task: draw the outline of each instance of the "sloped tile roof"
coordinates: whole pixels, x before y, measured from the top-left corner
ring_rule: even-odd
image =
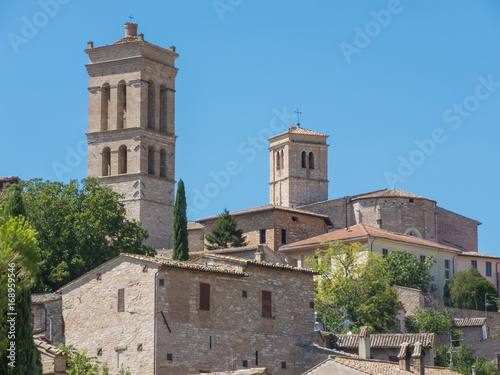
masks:
[[[370,334],[370,348],[375,349],[381,349],[398,348],[405,342],[413,346],[416,342],[420,342],[426,348],[431,348],[434,346],[435,336],[433,333],[420,333],[416,334]],[[336,335],[340,341],[338,345],[338,349],[357,349],[359,345],[359,335]]]
[[[457,327],[478,327],[483,326],[486,322],[486,318],[454,318],[454,326]]]
[[[246,245],[248,246],[238,247],[226,248],[211,250],[200,251],[194,252],[189,252],[190,257],[196,257],[206,255],[216,254],[220,255],[229,254],[235,254],[243,252],[253,251],[257,250],[259,245]],[[267,246],[263,246],[263,251],[271,253],[279,259],[285,264],[287,263],[286,259],[280,254],[271,249]]]
[[[44,341],[34,338],[34,342],[37,347],[41,348],[47,352],[57,356],[67,356],[67,353],[60,349]]]
[[[299,246],[316,245],[324,242],[340,240],[338,241],[362,238],[380,238],[435,248],[460,253],[460,251],[454,248],[443,245],[427,240],[412,236],[385,230],[380,228],[376,228],[365,224],[356,225],[306,239],[280,247],[280,251],[285,251]]]
[[[500,256],[497,256],[486,254],[476,252],[468,251],[469,252],[464,251],[459,254],[459,256],[475,257],[480,258],[487,258],[496,259],[500,259]]]
[[[303,128],[299,126],[289,126],[287,132],[284,133],[287,133],[303,135],[320,136],[325,137],[329,137],[329,135],[311,130],[309,129]]]
[[[207,374],[210,375],[269,375],[269,373],[266,368],[253,368],[249,369],[244,369],[231,371],[219,372],[214,372]]]
[[[271,204],[266,204],[268,205],[264,205],[246,209],[232,212],[230,214],[234,216],[249,214],[262,212],[274,210],[278,210],[283,211],[305,215],[317,217],[324,219],[331,226],[331,222],[328,216],[294,208],[285,207]],[[213,220],[217,219],[221,215],[216,215],[197,220],[197,222],[201,222]]]
[[[393,189],[383,189],[376,191],[361,194],[353,196],[351,196],[351,200],[361,199],[374,198],[411,198],[424,199],[428,200],[433,201],[432,199],[397,189],[391,188]]]
[[[205,226],[199,223],[194,221],[188,220],[187,224],[187,228],[188,230],[203,229],[204,227]]]
[[[31,296],[31,300],[33,304],[42,304],[50,301],[57,300],[61,299],[62,298],[61,294],[57,293],[46,293],[40,294],[36,293],[38,294],[32,294]]]

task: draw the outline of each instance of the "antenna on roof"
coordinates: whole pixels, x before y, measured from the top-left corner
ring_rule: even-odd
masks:
[[[132,22],[134,18],[131,13],[128,17],[130,20],[130,22]]]
[[[297,127],[300,127],[300,117],[299,117],[302,112],[301,113],[297,107],[297,110],[295,112],[297,115]]]

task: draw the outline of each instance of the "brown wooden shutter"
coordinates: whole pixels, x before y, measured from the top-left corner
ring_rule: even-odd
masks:
[[[210,284],[206,283],[200,283],[200,310],[204,310],[209,311],[210,309]]]
[[[262,291],[262,317],[269,318],[273,317],[272,316],[272,311],[271,292],[269,291]]]
[[[125,310],[124,303],[125,305],[124,296],[124,289],[118,289],[118,312],[124,312]]]

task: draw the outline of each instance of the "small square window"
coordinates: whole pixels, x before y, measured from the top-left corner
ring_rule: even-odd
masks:
[[[413,198],[409,198],[409,202],[412,203],[414,202],[414,199]]]
[[[311,301],[309,303],[309,308],[314,308],[314,303],[315,302]]]
[[[298,222],[298,217],[294,216],[292,216],[292,221],[297,222]]]
[[[97,356],[102,356],[102,348],[98,348],[97,351]]]
[[[282,369],[286,369],[286,362],[284,361],[281,362],[281,367]]]
[[[167,353],[167,360],[169,361],[173,361],[173,354],[171,353]]]
[[[164,286],[164,279],[159,279],[159,286]]]
[[[246,290],[242,290],[242,296],[243,298],[247,298],[247,291]]]
[[[247,368],[248,366],[248,360],[243,360],[242,363],[242,367]]]
[[[102,274],[101,273],[97,273],[96,276],[96,280],[101,281],[102,279]]]

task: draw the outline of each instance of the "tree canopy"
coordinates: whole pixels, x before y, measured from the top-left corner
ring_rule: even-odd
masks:
[[[141,227],[140,223],[126,220],[126,211],[123,204],[118,201],[122,197],[109,187],[100,185],[98,179],[88,178],[80,183],[74,180],[67,184],[34,179],[24,183],[24,198],[28,222],[38,233],[38,240],[40,248],[40,271],[35,290],[39,292],[46,292],[54,290],[123,252],[150,255],[155,255],[155,249],[142,243],[148,236],[147,230]],[[11,192],[9,187],[6,191],[7,198]]]
[[[453,347],[452,360],[453,364],[452,369],[464,375],[468,375],[472,373],[472,366],[476,366],[476,375],[499,375],[497,367],[494,363],[488,361],[484,358],[475,356],[475,352],[472,344],[464,344],[459,346]],[[450,365],[450,349],[449,345],[442,345],[437,348],[436,366],[449,367]]]
[[[430,283],[433,279],[429,272],[430,269],[435,262],[435,258],[432,256],[426,257],[425,261],[421,262],[415,254],[403,251],[392,251],[383,259],[387,264],[388,270],[392,280],[390,284],[412,288],[419,289],[424,293],[428,292]]]
[[[178,187],[176,197],[173,214],[173,260],[180,260],[184,261],[189,259],[188,236],[186,211],[187,207],[184,184],[181,178],[178,183]]]
[[[326,329],[335,333],[342,333],[347,330],[356,330],[365,325],[373,332],[382,333],[390,332],[396,328],[397,324],[396,316],[402,305],[398,300],[398,291],[390,285],[391,281],[387,266],[380,256],[374,253],[366,251],[360,243],[346,244],[339,242],[330,242],[328,249],[317,249],[316,256],[307,259],[308,265],[318,272],[320,276],[315,287],[315,307],[317,311],[323,314]]]
[[[206,236],[206,240],[210,244],[206,245],[206,249],[222,248],[247,246],[245,240],[242,236],[243,234],[243,230],[237,228],[237,220],[231,215],[227,209],[224,209],[223,213],[218,217],[212,229],[210,234]]]
[[[422,309],[418,308],[407,318],[406,325],[408,332],[418,333],[420,330],[429,333],[434,333],[438,335],[450,332],[453,325],[452,311],[447,309],[443,313],[432,308],[428,308]]]
[[[454,274],[444,288],[444,298],[447,305],[454,307],[481,310],[485,310],[485,295],[488,304],[487,311],[498,311],[497,300],[497,293],[494,285],[483,276],[479,272],[475,267],[471,266],[465,271],[461,271]]]

